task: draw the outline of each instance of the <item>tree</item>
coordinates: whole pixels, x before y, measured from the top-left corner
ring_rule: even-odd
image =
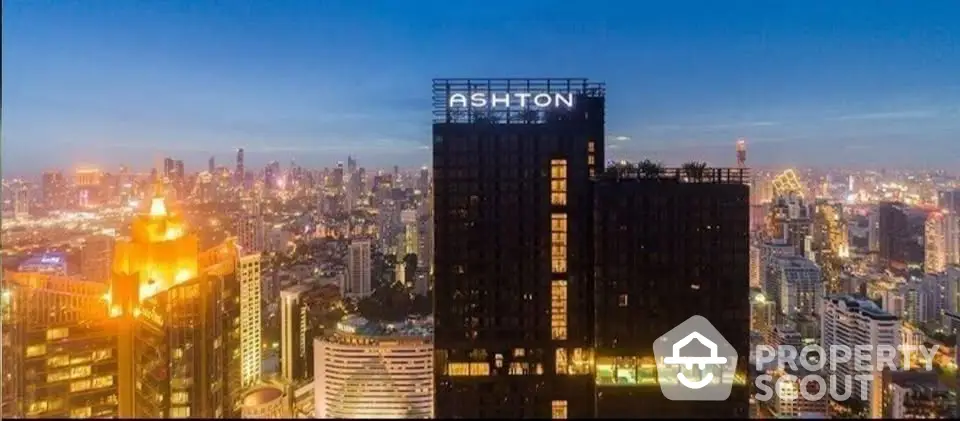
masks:
[[[636,165],[641,175],[647,178],[659,178],[663,174],[664,170],[662,164],[646,159]]]
[[[701,162],[691,161],[693,162],[688,162],[682,165],[682,169],[684,173],[689,179],[697,181],[702,181],[706,171],[707,163]]]

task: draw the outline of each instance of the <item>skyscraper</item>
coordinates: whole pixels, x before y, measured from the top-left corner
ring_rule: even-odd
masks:
[[[215,172],[215,158],[216,157],[212,156],[208,159],[208,172],[212,174]]]
[[[878,235],[879,239],[879,257],[881,262],[885,265],[891,267],[904,267],[907,259],[906,240],[908,233],[908,225],[907,216],[902,203],[885,202],[880,204],[877,210],[879,229]]]
[[[108,317],[108,308],[104,298],[108,288],[108,284],[47,273],[4,272],[3,309],[3,345],[2,360],[3,418],[89,418],[93,417],[114,418],[118,415],[116,333],[114,321]]]
[[[240,148],[237,150],[236,161],[236,166],[235,173],[236,181],[239,186],[243,187],[245,182],[244,152],[244,148]]]
[[[594,415],[594,379],[590,365],[594,333],[592,216],[593,203],[591,178],[604,161],[604,85],[583,79],[434,79],[433,171],[435,194],[435,335],[436,417],[465,417],[589,417]],[[479,99],[468,105],[467,97]],[[488,95],[493,99],[479,104]]]
[[[938,206],[941,210],[944,216],[945,257],[947,265],[960,265],[960,189],[943,191],[938,193]]]
[[[111,270],[115,238],[108,235],[99,234],[88,236],[81,252],[81,269],[84,276],[87,280],[104,283],[105,284],[109,281]]]
[[[304,301],[305,295],[309,290],[309,286],[301,284],[280,291],[281,335],[281,357],[280,361],[282,379],[289,384],[294,384],[310,377],[308,367],[312,361],[313,356],[312,349],[313,341],[309,334],[308,307]]]
[[[827,350],[831,346],[844,346],[850,349],[862,344],[900,346],[899,322],[897,317],[882,310],[873,301],[844,296],[823,299],[821,322],[821,346]],[[879,418],[882,411],[882,390],[878,381],[881,373],[874,373],[874,379],[866,383],[867,390],[862,390],[862,383],[858,381],[851,381],[852,394],[850,399],[860,399],[862,392],[867,398],[865,404],[871,418]],[[851,378],[856,374],[862,375],[871,373],[865,372],[852,361],[840,362],[827,361],[826,368],[836,367],[836,373]],[[847,392],[844,381],[836,381],[837,393],[842,394]]]
[[[265,249],[265,228],[261,211],[259,206],[255,204],[254,209],[244,212],[237,216],[235,230],[241,255],[262,253]]]
[[[596,184],[596,282],[595,295],[597,418],[703,417],[741,418],[747,415],[749,389],[746,384],[747,355],[749,354],[750,299],[749,280],[749,187],[745,184],[749,176],[746,169],[705,168],[701,169],[665,169],[650,165],[613,167],[602,174]],[[706,317],[742,357],[738,361],[738,379],[728,400],[711,402],[672,401],[665,398],[657,384],[657,363],[652,346],[657,339],[694,315]]]
[[[160,191],[150,204],[149,212],[134,219],[130,239],[117,242],[109,298],[110,314],[118,322],[118,395],[120,416],[149,418],[230,417],[236,415],[240,404],[239,295],[235,276],[237,247],[229,242],[200,253],[197,235],[189,233],[180,215],[167,209]]]
[[[245,388],[252,386],[260,379],[262,368],[261,276],[261,255],[257,253],[240,256],[237,262],[237,278],[240,290],[240,351],[242,363],[240,384]]]
[[[931,274],[940,273],[946,270],[947,264],[947,239],[946,235],[947,231],[947,222],[949,214],[946,216],[940,212],[933,212],[927,216],[924,228],[924,271]]]
[[[343,296],[364,297],[372,293],[371,266],[371,242],[365,241],[354,241],[349,245],[347,263],[347,275],[345,278],[345,286],[343,290]]]

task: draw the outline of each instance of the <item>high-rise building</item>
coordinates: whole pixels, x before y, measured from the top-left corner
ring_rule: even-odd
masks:
[[[240,350],[242,365],[240,382],[243,387],[250,387],[260,380],[262,369],[262,345],[261,284],[262,280],[261,255],[257,253],[240,256],[237,261],[237,279],[240,290]]]
[[[846,296],[839,296],[824,299],[821,321],[821,345],[825,350],[832,346],[843,346],[853,350],[857,345],[869,344],[874,348],[879,345],[899,347],[901,337],[899,329],[900,323],[897,317],[879,308],[873,301]],[[882,413],[882,403],[883,399],[881,373],[874,372],[871,380],[865,382],[851,381],[851,399],[860,399],[865,396],[864,403],[871,418],[879,418]],[[853,379],[855,375],[870,375],[852,361],[826,362],[828,374]],[[836,392],[840,395],[847,393],[845,381],[837,381]],[[829,372],[834,366],[837,372]]]
[[[770,265],[768,277],[777,285],[778,293],[774,299],[781,315],[791,317],[797,315],[813,315],[819,313],[818,308],[824,297],[825,290],[820,267],[813,262],[801,256],[777,256]]]
[[[229,417],[237,415],[240,407],[240,296],[236,279],[236,245],[226,243],[201,253],[197,236],[189,232],[180,215],[167,209],[162,195],[158,193],[150,203],[149,212],[134,218],[130,238],[117,242],[109,297],[110,313],[118,324],[118,352],[119,416],[148,418]]]
[[[2,300],[3,345],[2,360],[3,418],[116,418],[118,414],[116,331],[114,321],[108,317],[108,307],[104,299],[108,289],[107,284],[53,274],[5,272]]]
[[[594,378],[590,364],[594,335],[593,296],[592,185],[590,181],[604,161],[605,85],[582,79],[434,79],[433,163],[435,212],[435,331],[436,417],[560,418],[594,416]],[[467,98],[479,99],[469,105]]]
[[[242,255],[263,253],[266,248],[266,231],[262,214],[259,206],[255,204],[254,209],[238,215],[235,224],[235,230],[239,247]]]
[[[386,324],[368,321],[357,316],[349,316],[340,321],[334,334],[314,339],[314,353],[316,373],[314,382],[315,418],[394,418],[423,419],[434,418],[433,346],[431,342],[432,320],[426,319]],[[457,372],[469,373],[480,368],[474,366],[481,363],[463,363],[454,367]]]
[[[749,270],[749,187],[745,184],[749,176],[746,169],[707,168],[698,170],[668,169],[642,164],[637,167],[627,165],[610,168],[598,179],[596,189],[596,287],[591,291],[576,291],[572,296],[595,295],[595,350],[598,418],[698,417],[704,414],[722,418],[746,417],[748,408],[747,358],[740,358],[730,398],[725,401],[706,402],[674,401],[665,398],[657,385],[657,362],[652,346],[658,338],[695,315],[706,317],[742,357],[749,354],[750,307]],[[579,319],[590,320],[589,315],[576,314]],[[571,239],[570,244],[590,240]]]
[[[281,375],[284,381],[291,385],[311,377],[308,368],[313,357],[311,346],[313,345],[309,332],[308,306],[304,299],[306,293],[310,290],[309,286],[301,284],[280,291],[281,337],[280,347],[281,353],[280,363],[281,367]]]
[[[364,240],[362,241],[353,241],[349,246],[347,260],[347,273],[345,286],[342,292],[344,296],[364,297],[372,293],[371,264],[371,243]]]
[[[44,172],[42,176],[41,185],[43,203],[47,208],[56,209],[63,207],[67,204],[67,183],[65,178],[61,172],[58,171],[54,172]]]
[[[88,280],[107,284],[110,278],[115,238],[109,235],[100,234],[87,237],[81,252],[81,270],[84,277]]]
[[[18,186],[15,191],[14,204],[14,215],[16,219],[25,219],[29,217],[30,203],[28,189],[24,186]]]
[[[901,203],[885,202],[880,204],[877,210],[879,228],[878,232],[879,244],[879,256],[881,263],[889,267],[904,267],[907,259],[906,241],[908,233],[908,223],[905,209]]]
[[[941,210],[945,219],[944,227],[945,247],[945,256],[947,265],[960,265],[960,189],[954,190],[942,191],[938,193],[938,206]]]
[[[216,166],[215,165],[215,158],[216,157],[212,156],[208,159],[208,172],[212,174],[215,173]]]
[[[236,158],[236,165],[235,174],[236,181],[239,186],[244,187],[246,177],[244,163],[244,148],[238,148]]]
[[[924,232],[924,271],[931,274],[938,273],[945,271],[947,266],[947,221],[949,214],[945,215],[940,212],[933,212],[928,215],[925,223]]]
[[[801,255],[805,252],[805,245],[808,237],[812,236],[813,224],[811,208],[801,195],[791,190],[776,196],[770,206],[768,217],[767,234],[771,241],[788,243],[795,247],[796,254]]]

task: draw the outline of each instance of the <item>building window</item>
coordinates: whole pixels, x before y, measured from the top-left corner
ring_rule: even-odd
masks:
[[[567,182],[566,177],[567,169],[565,160],[551,160],[551,204],[556,205],[566,205]]]
[[[621,307],[627,307],[628,305],[628,294],[620,294],[618,298],[618,306]]]
[[[551,250],[552,272],[560,274],[567,272],[567,215],[563,213],[557,213],[551,215],[551,229],[552,233],[551,240]]]
[[[564,375],[568,373],[568,365],[567,352],[565,348],[557,348],[555,351],[555,366],[556,374],[564,374]]]
[[[470,376],[470,367],[469,363],[448,363],[447,372],[449,376]]]
[[[566,400],[556,400],[552,402],[552,419],[568,419],[568,405]]]
[[[554,280],[551,286],[551,331],[553,340],[567,340],[567,281],[563,280]]]
[[[588,147],[587,149],[588,153],[592,153],[591,154],[595,152],[595,142],[593,141],[589,141],[588,143]]]
[[[46,338],[48,341],[60,339],[67,337],[69,334],[68,328],[56,328],[47,330],[46,334]]]

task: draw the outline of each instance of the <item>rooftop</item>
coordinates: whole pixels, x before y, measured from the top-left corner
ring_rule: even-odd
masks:
[[[433,338],[433,318],[430,316],[423,318],[412,318],[407,320],[394,322],[380,322],[370,321],[358,315],[347,315],[337,325],[337,331],[341,333],[375,338],[390,337]]]
[[[644,168],[643,166],[623,162],[609,167],[599,175],[598,179],[603,180],[618,181],[631,180],[668,182],[686,184],[745,184],[751,181],[749,169],[741,168],[693,167],[689,168],[679,167],[657,167],[654,172],[652,168]]]
[[[278,387],[267,385],[259,386],[251,390],[243,397],[243,406],[256,406],[270,403],[283,396],[284,392]]]
[[[898,318],[882,309],[874,302],[865,298],[848,295],[839,296],[831,297],[830,300],[835,303],[844,303],[848,311],[857,312],[876,320],[897,320]]]

